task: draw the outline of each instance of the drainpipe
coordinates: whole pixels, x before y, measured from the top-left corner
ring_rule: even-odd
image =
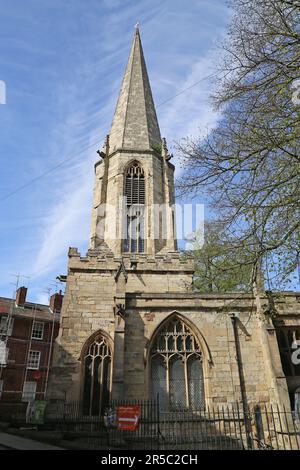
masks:
[[[247,399],[245,383],[240,345],[237,322],[238,318],[236,317],[235,313],[231,313],[230,316],[232,323],[233,328],[234,338],[236,353],[236,357],[238,369],[239,378],[241,394],[242,404],[244,417],[244,421],[248,448],[250,449],[252,448],[251,429],[251,425],[250,416]]]

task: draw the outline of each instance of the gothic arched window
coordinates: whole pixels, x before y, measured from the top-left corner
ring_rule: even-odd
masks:
[[[136,162],[135,162],[127,168],[125,176],[125,185],[126,207],[127,211],[126,216],[126,236],[124,244],[124,251],[135,253],[144,251],[144,216],[145,194],[145,183],[144,172],[140,165]]]
[[[83,359],[84,361],[84,377],[83,400],[83,408],[84,414],[93,415],[98,415],[102,414],[104,407],[108,405],[110,396],[111,380],[111,350],[105,338],[100,333],[89,346],[87,349]]]
[[[151,379],[152,393],[154,398],[159,394],[160,406],[164,409],[202,409],[205,403],[204,398],[204,390],[202,360],[202,353],[195,337],[183,321],[176,317],[166,324],[157,334],[150,352]]]

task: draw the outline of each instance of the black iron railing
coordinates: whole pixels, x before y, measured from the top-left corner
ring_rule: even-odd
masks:
[[[214,407],[191,411],[187,410],[165,411],[160,408],[158,400],[123,400],[121,401],[112,401],[108,407],[106,417],[85,415],[79,402],[55,403],[49,403],[46,408],[45,421],[45,426],[57,429],[64,434],[64,439],[72,439],[75,447],[78,443],[78,448],[109,449],[161,449],[165,450],[180,449],[186,450],[209,449],[300,450],[300,424],[298,415],[280,406],[257,405],[249,409],[246,416],[241,403],[216,408]],[[138,423],[134,430],[120,429],[114,421],[119,406],[138,406],[140,411]]]

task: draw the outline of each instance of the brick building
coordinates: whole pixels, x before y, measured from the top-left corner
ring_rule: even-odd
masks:
[[[58,333],[61,307],[63,295],[59,292],[51,296],[49,305],[42,305],[26,301],[27,288],[21,286],[16,293],[16,299],[0,298],[0,400],[2,404],[10,402],[27,402],[35,399],[40,400],[45,399],[51,365],[53,343]]]

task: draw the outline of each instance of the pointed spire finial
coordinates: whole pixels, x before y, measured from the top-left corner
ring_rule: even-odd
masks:
[[[140,24],[138,21],[135,25],[135,30],[139,30]]]
[[[169,161],[172,157],[173,156],[169,154],[167,145],[166,140],[165,138],[162,138],[162,143],[161,147],[162,149],[161,154],[164,159],[164,160]]]
[[[119,149],[126,149],[151,150],[161,144],[161,137],[154,104],[146,66],[138,27],[140,23],[137,23],[129,57],[112,123],[110,134],[110,142],[109,151],[113,152]]]

